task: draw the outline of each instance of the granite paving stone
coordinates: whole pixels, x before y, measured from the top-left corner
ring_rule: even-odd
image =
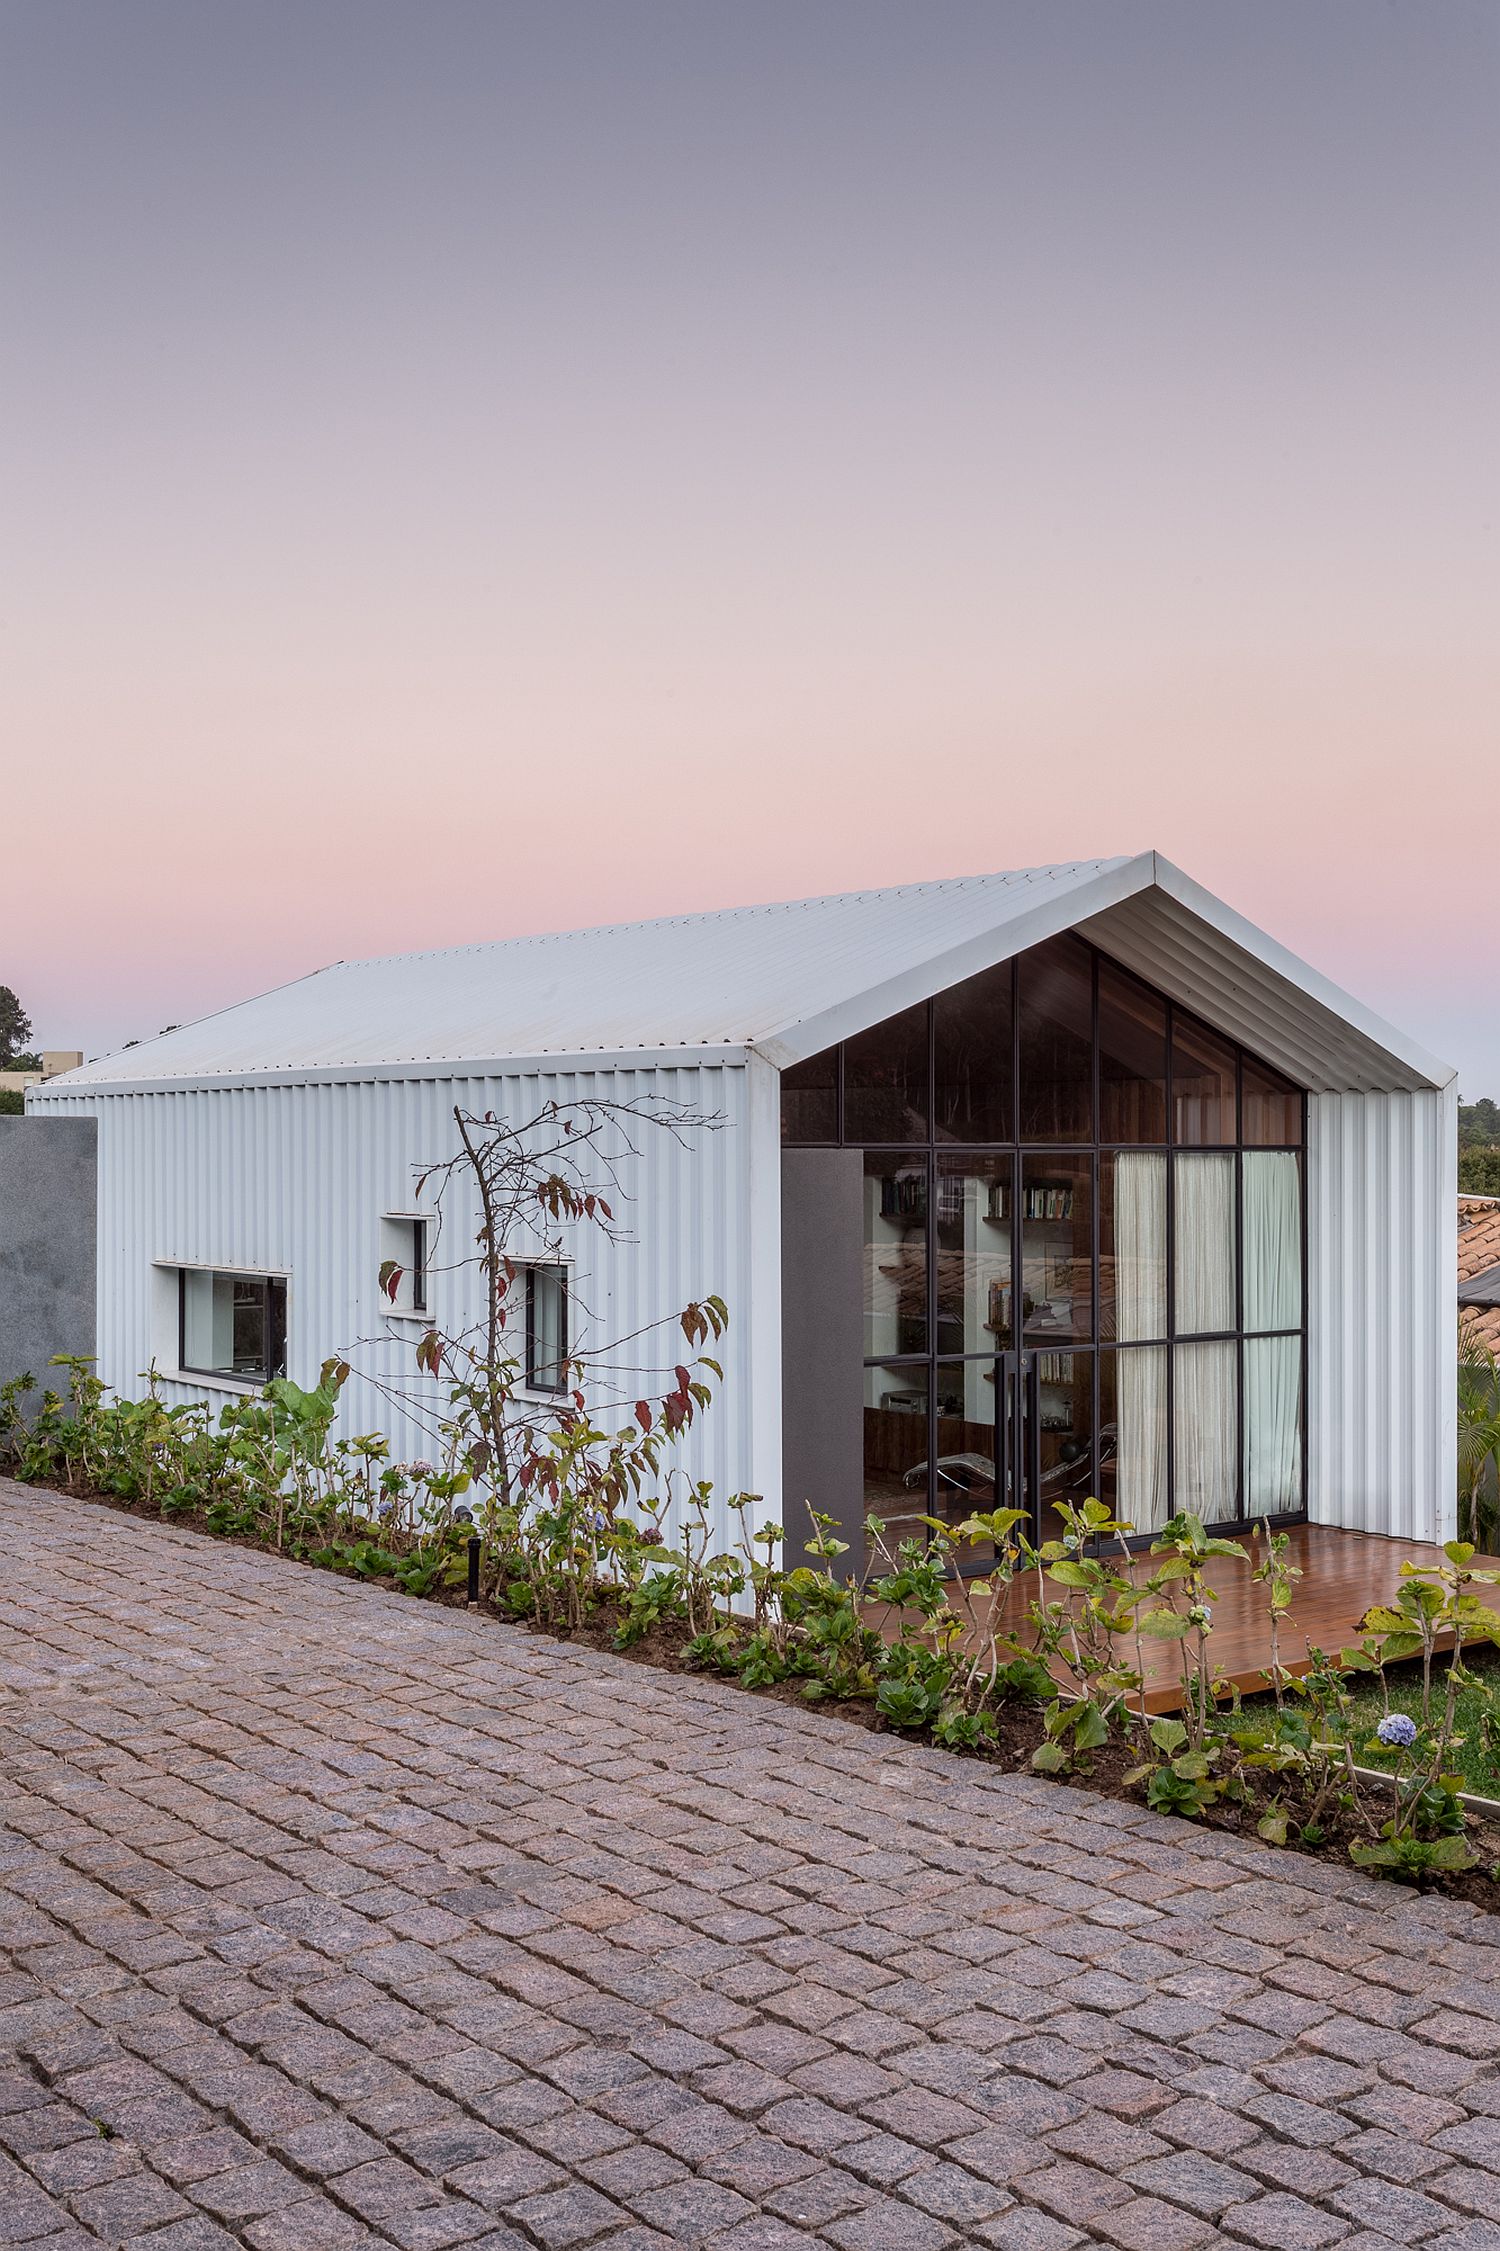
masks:
[[[1500,1923],[1458,1902],[1403,1893],[1349,1870],[835,1723],[820,1715],[306,1569],[289,1561],[0,1481],[0,2246],[151,2246],[153,2251],[676,2251],[967,2251],[1197,2251],[1232,2243],[1260,2251],[1500,2251]]]

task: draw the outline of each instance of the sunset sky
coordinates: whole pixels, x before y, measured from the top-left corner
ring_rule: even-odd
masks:
[[[0,976],[29,1006],[39,1044],[103,1051],[344,957],[1155,846],[1460,1069],[1466,1095],[1500,1094],[1497,507],[1500,502],[1500,11],[1487,0],[902,0],[0,0]]]

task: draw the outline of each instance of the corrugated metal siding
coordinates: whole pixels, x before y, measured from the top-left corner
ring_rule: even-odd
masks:
[[[774,1412],[756,1433],[756,1378],[779,1400],[779,1362],[758,1370],[752,1339],[779,1333],[779,1276],[751,1259],[751,1099],[744,1066],[274,1087],[67,1095],[49,1108],[99,1118],[99,1373],[120,1392],[135,1393],[151,1360],[174,1366],[177,1344],[152,1306],[155,1264],[213,1264],[288,1273],[288,1373],[309,1385],[326,1356],[342,1352],[356,1367],[341,1404],[341,1432],[384,1431],[398,1459],[433,1454],[430,1419],[444,1394],[412,1365],[421,1323],[384,1314],[377,1283],[382,1215],[411,1209],[415,1171],[456,1148],[453,1106],[519,1123],[551,1099],[655,1095],[724,1117],[721,1130],[691,1134],[685,1147],[661,1129],[637,1128],[641,1160],[629,1169],[631,1242],[613,1248],[589,1228],[575,1231],[576,1295],[590,1307],[600,1339],[630,1335],[714,1291],[730,1306],[723,1393],[676,1456],[682,1476],[711,1479],[720,1502],[739,1489],[777,1490],[780,1430]],[[471,1249],[478,1213],[449,1203],[434,1257],[431,1303],[447,1330],[479,1315],[477,1277],[440,1272]],[[623,1357],[670,1366],[685,1355],[676,1326]],[[229,1396],[214,1387],[176,1380],[166,1387],[171,1399]],[[372,1377],[399,1380],[411,1406],[391,1402]],[[622,1371],[621,1388],[645,1388]]]
[[[1456,1090],[1324,1093],[1309,1097],[1309,1504],[1312,1520],[1419,1540],[1453,1537],[1456,1507]]]

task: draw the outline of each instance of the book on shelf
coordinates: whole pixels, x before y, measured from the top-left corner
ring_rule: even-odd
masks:
[[[1062,1184],[1027,1184],[1021,1192],[1020,1207],[1022,1221],[1071,1220],[1074,1213],[1074,1189]],[[1012,1215],[1012,1196],[1009,1182],[997,1182],[991,1184],[988,1216],[994,1220],[1009,1220]]]
[[[881,1177],[881,1216],[889,1218],[926,1218],[927,1185],[925,1173],[910,1172]]]

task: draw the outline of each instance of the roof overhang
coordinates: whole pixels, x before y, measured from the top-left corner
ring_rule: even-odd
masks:
[[[986,933],[931,956],[854,997],[755,1043],[759,1052],[780,1067],[800,1062],[896,1013],[1063,931],[1073,930],[1311,1092],[1433,1090],[1451,1086],[1457,1073],[1205,890],[1159,854],[1148,852],[1100,871],[1068,889],[1039,896],[1035,904]]]
[[[27,1092],[27,1115],[74,1098],[194,1092],[229,1092],[253,1089],[417,1081],[452,1083],[512,1077],[707,1067],[743,1067],[750,1050],[743,1044],[721,1043],[651,1048],[539,1051],[529,1054],[447,1060],[343,1063],[312,1067],[290,1066],[233,1072],[141,1076],[100,1081],[56,1079]]]

